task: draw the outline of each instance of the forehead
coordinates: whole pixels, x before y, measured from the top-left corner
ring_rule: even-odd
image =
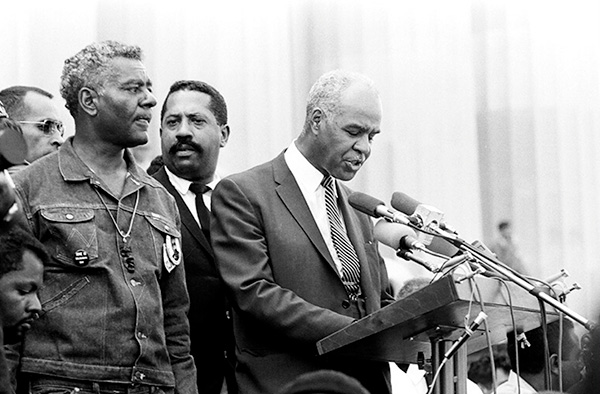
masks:
[[[109,65],[110,65],[109,78],[121,83],[131,80],[141,80],[145,82],[149,81],[146,69],[143,63],[139,60],[119,57],[110,60]]]
[[[339,108],[341,113],[350,116],[355,116],[364,118],[372,122],[379,124],[381,120],[382,114],[381,101],[379,96],[375,89],[368,85],[362,82],[355,82],[342,92],[340,97]]]
[[[26,93],[23,102],[24,104],[23,115],[30,120],[38,120],[49,118],[57,119],[58,113],[57,107],[52,99],[46,96],[36,92],[31,91]]]
[[[213,114],[210,108],[211,100],[211,96],[205,93],[191,90],[181,90],[173,93],[167,98],[165,116],[167,115],[178,114],[183,112],[188,113],[193,112]]]

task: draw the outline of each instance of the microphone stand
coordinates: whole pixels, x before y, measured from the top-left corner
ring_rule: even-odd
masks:
[[[477,248],[463,240],[454,234],[451,234],[435,226],[430,226],[431,230],[437,235],[445,239],[464,252],[471,252],[485,269],[497,272],[509,279],[509,280],[522,288],[540,300],[550,305],[579,323],[584,326],[587,330],[591,330],[595,325],[595,323],[572,310],[545,292],[539,287],[535,286],[523,277],[516,271],[500,261],[490,252]]]

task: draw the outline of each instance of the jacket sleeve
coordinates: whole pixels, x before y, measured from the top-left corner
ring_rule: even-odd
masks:
[[[196,370],[193,358],[190,353],[190,328],[187,314],[189,310],[189,298],[186,286],[184,265],[182,260],[179,265],[168,274],[165,270],[161,279],[161,292],[163,301],[164,323],[164,328],[167,346],[175,379],[175,394],[198,394]],[[178,213],[175,220],[180,227],[180,221]],[[178,212],[174,206],[174,212]]]

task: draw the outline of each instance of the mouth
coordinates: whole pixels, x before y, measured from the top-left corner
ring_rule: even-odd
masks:
[[[183,157],[187,157],[195,153],[201,154],[203,149],[199,146],[192,143],[186,143],[177,143],[170,149],[170,153],[176,156]]]
[[[141,123],[145,124],[147,127],[150,124],[152,116],[150,115],[140,115],[135,118],[135,121]]]
[[[361,167],[364,163],[364,160],[360,158],[356,158],[347,160],[346,159],[346,163],[355,171],[356,171],[361,168]]]
[[[31,317],[31,318],[24,319],[18,326],[18,331],[21,335],[30,330],[35,318]]]

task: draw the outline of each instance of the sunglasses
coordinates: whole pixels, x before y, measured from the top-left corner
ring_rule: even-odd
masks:
[[[32,124],[37,125],[38,129],[40,129],[46,135],[50,136],[57,130],[61,137],[65,136],[64,135],[64,126],[62,122],[57,120],[48,119],[41,121],[19,121],[19,123],[24,124]]]

